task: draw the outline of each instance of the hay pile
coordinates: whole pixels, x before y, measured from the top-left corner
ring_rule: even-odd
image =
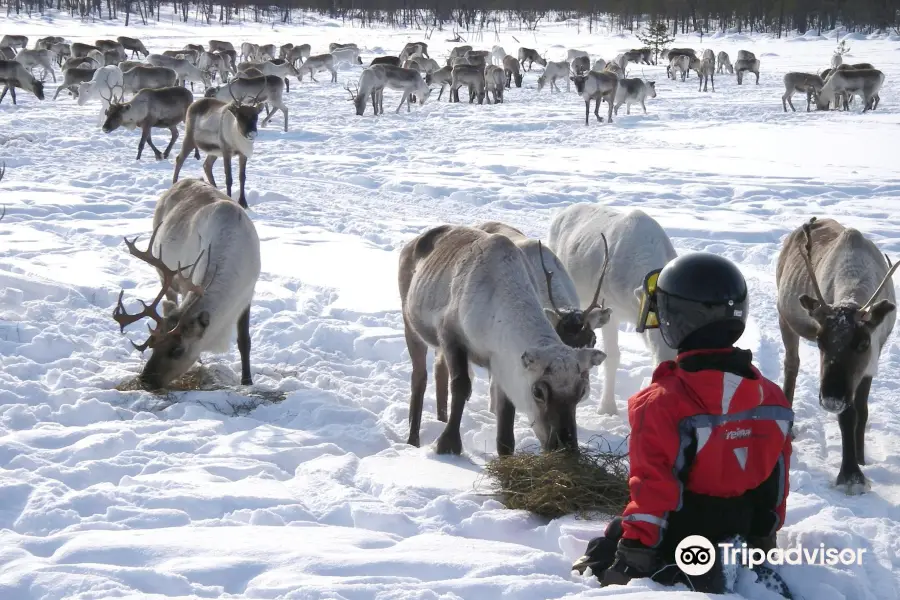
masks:
[[[551,519],[573,514],[581,518],[589,519],[597,513],[619,516],[629,500],[627,455],[613,450],[601,437],[599,442],[589,443],[578,453],[559,451],[550,453],[522,452],[505,457],[498,457],[485,466],[484,475],[490,482],[493,492],[507,508],[526,510],[539,516]]]
[[[133,391],[142,391],[149,392],[157,396],[168,397],[175,392],[208,391],[225,391],[241,397],[257,399],[267,403],[277,403],[282,401],[288,396],[286,392],[261,388],[256,386],[248,387],[226,382],[222,374],[217,369],[200,366],[190,370],[180,377],[174,380],[164,389],[151,390],[144,387],[137,376],[118,384],[115,389],[122,392]]]

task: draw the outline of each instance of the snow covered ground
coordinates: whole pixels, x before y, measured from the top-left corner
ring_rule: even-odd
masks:
[[[40,102],[25,92],[0,106],[0,160],[8,163],[0,200],[8,209],[0,227],[0,591],[1,599],[250,598],[414,600],[699,597],[637,581],[627,588],[605,588],[569,575],[568,567],[605,523],[560,519],[548,523],[505,508],[481,492],[479,466],[494,453],[495,422],[488,411],[484,376],[479,376],[463,421],[464,457],[437,457],[428,446],[441,431],[429,385],[420,450],[405,446],[410,366],[403,339],[396,280],[397,252],[404,242],[430,225],[500,219],[544,239],[552,212],[579,200],[641,208],[661,221],[679,252],[708,250],[736,260],[752,285],[751,323],[742,341],[767,376],[781,382],[782,348],[775,315],[774,268],[782,237],[812,215],[834,217],[867,233],[894,260],[900,259],[900,169],[897,158],[900,38],[851,36],[846,62],[871,62],[887,74],[880,107],[873,113],[807,113],[796,95],[797,114],[781,112],[782,75],[789,70],[814,71],[826,68],[836,41],[830,36],[781,39],[732,35],[677,40],[684,47],[755,51],[763,66],[759,85],[737,86],[733,77],[716,77],[716,93],[697,93],[697,80],[667,81],[662,67],[631,67],[631,74],[657,80],[658,97],[648,102],[648,115],[622,110],[614,124],[583,125],[583,103],[575,94],[536,93],[537,69],[498,106],[429,102],[394,115],[399,94],[387,91],[384,117],[356,116],[343,88],[363,67],[343,65],[338,84],[302,82],[287,95],[291,128],[284,134],[279,117],[261,133],[248,170],[248,202],[262,241],[263,272],[251,315],[255,387],[287,395],[279,404],[227,390],[154,395],[114,389],[139,371],[142,361],[110,317],[119,289],[132,299],[153,297],[158,280],[149,267],[128,256],[121,237],[148,234],[155,200],[170,185],[173,161],[136,160],[136,132],[102,133],[96,123],[99,105],[78,106],[70,96]],[[852,498],[830,488],[840,463],[840,430],[817,406],[817,358],[814,346],[805,343],[795,406],[798,418],[788,515],[779,544],[867,548],[862,566],[788,566],[781,572],[797,593],[809,600],[890,600],[900,597],[900,346],[895,335],[885,349],[872,391],[867,451],[872,493]],[[127,29],[116,24],[0,17],[0,33],[64,36],[75,42],[138,34],[153,52],[208,40],[311,43],[315,54],[334,41],[359,43],[365,61],[421,38],[420,32],[360,29],[310,18],[295,26],[180,24],[164,21]],[[626,400],[650,374],[649,354],[634,334],[622,333],[623,357],[616,390],[620,416],[598,416],[602,374],[594,375],[592,399],[579,409],[580,440],[601,432],[614,442],[627,436]],[[629,36],[600,36],[561,23],[542,26],[537,32],[501,31],[499,42],[510,53],[529,45],[559,61],[571,46],[608,58],[639,43]],[[236,385],[239,361],[236,350],[204,359],[205,365]],[[431,54],[446,56],[448,32],[434,32]],[[537,442],[522,417],[515,432],[521,447]],[[774,596],[746,581],[740,591],[753,599]],[[201,177],[201,162],[188,160],[181,177]],[[487,33],[472,44],[487,49],[499,41]],[[127,333],[140,342],[140,326]]]

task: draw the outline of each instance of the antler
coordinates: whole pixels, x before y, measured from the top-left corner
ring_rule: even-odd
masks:
[[[556,304],[552,294],[552,286],[551,284],[553,272],[547,270],[544,261],[542,244],[539,239],[538,243],[540,262],[545,275],[549,300],[554,311],[561,317],[563,316],[560,310]]]
[[[4,161],[0,166],[0,181],[2,181],[4,175],[5,175],[6,168],[6,164]]]
[[[156,324],[155,328],[147,324],[150,335],[144,343],[139,345],[131,342],[136,349],[142,352],[148,348],[153,346],[155,342],[164,336],[179,331],[183,324],[184,314],[175,327],[168,331],[164,330],[165,319],[158,313],[158,304],[170,289],[176,284],[182,289],[201,295],[205,292],[204,288],[193,283],[193,275],[203,255],[207,249],[200,252],[197,259],[193,264],[182,267],[179,261],[177,269],[171,269],[161,259],[152,254],[153,245],[161,224],[155,228],[150,240],[146,251],[138,250],[136,246],[137,237],[130,241],[125,237],[125,242],[129,250],[130,254],[158,269],[162,275],[163,281],[160,291],[151,303],[147,304],[143,300],[139,300],[143,307],[140,313],[131,314],[126,311],[122,302],[124,290],[120,292],[116,308],[113,313],[113,318],[120,326],[120,332],[124,332],[125,327],[145,317],[150,317]],[[183,272],[190,268],[190,272],[186,277]]]
[[[601,233],[601,237],[604,245],[605,253],[604,263],[596,290],[592,301],[588,308],[583,311],[584,319],[584,327],[589,328],[587,316],[593,309],[604,309],[605,299],[602,300],[600,304],[596,304],[599,297],[603,282],[607,273],[610,259],[608,243],[605,235]]]
[[[804,247],[805,253],[801,249],[801,254],[803,258],[805,265],[816,295],[817,299],[823,307],[828,305],[823,296],[817,280],[811,259],[811,225],[816,221],[816,217],[812,217],[809,221],[803,225],[803,231],[806,238],[806,242]]]
[[[869,299],[858,312],[863,313],[868,312],[871,308],[878,296],[887,284],[893,274],[900,265],[900,261],[892,265],[876,290]],[[885,253],[885,256],[890,266],[891,262]]]
[[[345,85],[344,89],[350,94],[351,100],[355,100],[355,99],[358,94],[359,88],[358,84],[355,85],[355,90],[351,91],[350,88],[350,81],[348,80]]]

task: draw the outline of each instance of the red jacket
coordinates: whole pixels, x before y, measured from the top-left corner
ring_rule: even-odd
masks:
[[[676,360],[660,364],[654,372],[651,385],[629,399],[629,419],[632,430],[629,443],[630,467],[630,501],[623,514],[623,538],[635,540],[652,547],[659,546],[674,514],[686,508],[682,504],[686,494],[691,499],[733,499],[751,497],[757,512],[761,497],[765,513],[763,529],[751,535],[771,535],[784,524],[791,452],[790,430],[794,417],[790,404],[779,387],[763,377],[750,362],[749,352],[729,349],[682,353]],[[717,360],[745,352],[743,374],[756,376],[749,378],[709,367],[687,370],[680,364],[688,358]],[[703,505],[691,525],[715,518],[718,512]],[[768,481],[771,492],[764,495],[755,492]],[[685,479],[678,478],[687,460],[691,461]],[[748,512],[743,503],[740,510]]]

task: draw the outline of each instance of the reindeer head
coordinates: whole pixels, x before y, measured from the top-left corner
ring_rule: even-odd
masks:
[[[541,91],[544,86],[546,82],[546,75],[542,75],[538,77],[537,82],[537,91]]]
[[[98,92],[102,98],[108,102],[109,106],[106,111],[106,118],[102,127],[103,133],[109,133],[115,130],[122,125],[124,120],[131,107],[131,103],[122,103],[122,96],[117,97],[114,90],[116,86],[111,86],[107,83],[110,92],[110,96],[105,96],[102,92]],[[125,126],[130,129],[135,129],[134,123]]]
[[[44,85],[42,81],[33,78],[31,84],[31,90],[36,97],[40,100],[45,100],[44,91]]]
[[[514,81],[517,88],[521,88],[522,83],[523,79],[523,75],[522,74],[517,72],[513,74]]]
[[[610,321],[611,309],[604,307],[605,301],[597,302],[609,264],[609,255],[607,241],[605,235],[601,234],[606,250],[604,263],[594,297],[588,308],[583,311],[567,307],[560,309],[553,298],[552,285],[553,272],[547,270],[544,260],[544,253],[542,245],[538,242],[539,255],[542,268],[546,279],[548,296],[552,309],[545,309],[545,314],[553,326],[563,343],[574,348],[594,348],[597,340],[595,330],[605,325]]]
[[[865,304],[861,306],[853,302],[830,304],[824,299],[817,281],[811,259],[811,224],[816,220],[814,218],[803,227],[806,238],[805,248],[800,250],[817,298],[805,294],[799,295],[799,302],[817,324],[816,340],[820,353],[820,405],[828,412],[840,414],[853,402],[856,390],[863,378],[872,374],[881,349],[873,346],[872,336],[888,314],[895,310],[895,304],[886,299],[875,301],[900,263],[892,265],[876,290]]]
[[[579,75],[576,75],[571,78],[574,83],[577,92],[580,94],[584,92],[585,87],[587,79],[587,74],[583,74]]]
[[[522,354],[521,360],[529,379],[532,408],[533,429],[545,452],[561,449],[577,449],[578,443],[577,435],[576,412],[577,405],[588,396],[590,388],[590,369],[601,364],[606,357],[604,351],[588,348],[575,349],[562,345],[530,349]]]
[[[194,273],[206,250],[202,251],[194,263],[185,267],[178,265],[176,269],[169,268],[160,257],[153,256],[152,248],[160,226],[156,226],[146,251],[139,251],[135,246],[136,240],[124,239],[131,254],[155,267],[164,279],[161,290],[149,305],[141,301],[143,309],[140,313],[132,314],[127,313],[122,302],[124,290],[120,293],[113,317],[123,333],[125,327],[145,317],[152,319],[156,324],[155,329],[148,326],[150,337],[142,345],[131,344],[141,352],[149,348],[152,352],[140,375],[140,380],[148,389],[160,389],[187,371],[201,354],[201,341],[210,323],[210,312],[197,306],[206,289],[193,282]],[[181,306],[163,297],[179,291],[184,295]],[[163,301],[163,316],[158,311],[159,301]],[[185,276],[186,269],[192,270]]]
[[[647,83],[646,81],[648,88],[648,93],[650,98],[656,98],[657,94],[655,86],[655,81],[648,81]]]
[[[249,103],[244,103],[234,96],[231,86],[228,88],[232,98],[232,102],[227,107],[229,112],[234,118],[236,128],[240,135],[251,142],[256,139],[257,133],[258,116],[264,107],[259,100],[261,94],[266,90],[263,85],[256,97]]]

